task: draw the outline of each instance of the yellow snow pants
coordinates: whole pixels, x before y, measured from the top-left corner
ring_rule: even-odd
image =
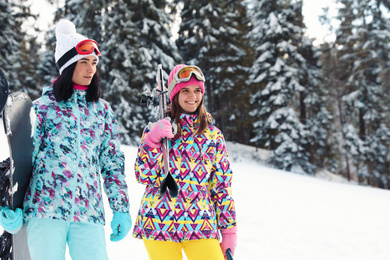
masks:
[[[159,241],[143,239],[150,260],[182,260],[183,258],[182,251],[183,249],[188,259],[189,260],[225,260],[218,240],[214,239],[205,239],[185,241],[180,243],[168,241]]]

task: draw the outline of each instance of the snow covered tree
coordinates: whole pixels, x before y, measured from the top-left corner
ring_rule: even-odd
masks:
[[[300,102],[299,106],[300,110],[300,121],[305,125],[309,132],[307,145],[305,150],[309,151],[309,162],[314,165],[318,166],[322,168],[333,167],[335,158],[333,158],[337,152],[329,141],[331,129],[331,123],[333,118],[331,112],[332,109],[328,91],[325,87],[320,60],[322,53],[318,48],[314,46],[311,40],[303,36],[301,43],[299,46],[299,52],[305,60],[305,62],[301,63],[299,71],[300,77],[300,84],[304,86],[304,90],[300,92]]]
[[[338,59],[337,51],[332,44],[326,43],[321,46],[322,53],[321,58],[323,74],[322,82],[327,88],[327,96],[332,114],[333,119],[330,126],[332,130],[329,137],[329,149],[326,154],[324,159],[326,160],[325,167],[332,172],[345,177],[349,180],[351,180],[351,169],[350,165],[351,157],[345,149],[345,143],[346,139],[343,133],[343,126],[345,122],[344,112],[344,108],[342,100],[342,96],[344,95],[344,90],[342,87],[341,79],[345,72],[345,70],[342,64]]]
[[[99,43],[103,40],[102,17],[104,14],[104,8],[108,3],[104,0],[65,0],[64,5],[59,7],[55,14],[54,20],[56,22],[63,18],[69,19],[71,21],[76,25],[77,32],[97,41]]]
[[[55,35],[55,30],[53,29],[48,31],[45,35],[45,47],[46,51],[44,51],[41,55],[41,62],[38,64],[37,69],[37,73],[42,81],[42,85],[40,87],[48,86],[48,85],[52,84],[53,80],[58,76],[58,70],[55,63],[55,59],[54,57],[56,40]]]
[[[126,0],[106,1],[66,1],[64,6],[57,11],[56,20],[63,17],[67,18],[75,23],[78,32],[97,41],[102,54],[98,69],[102,80],[103,96],[111,105],[118,120],[122,143],[138,145],[142,132],[150,118],[150,109],[140,104],[141,94],[145,88],[153,89],[156,85],[156,72],[158,64],[163,64],[164,71],[169,71],[180,58],[176,47],[171,39],[170,27],[172,20],[166,10],[167,5],[166,1],[149,0],[139,1]],[[165,72],[165,79],[169,78]]]
[[[339,59],[348,66],[344,74],[345,89],[349,91],[343,97],[346,110],[344,122],[344,135],[346,139],[346,148],[353,158],[359,182],[366,183],[370,185],[388,188],[388,147],[390,143],[390,136],[388,116],[388,99],[384,93],[380,78],[380,74],[388,59],[384,53],[385,48],[379,44],[387,34],[386,30],[380,30],[386,27],[379,15],[382,7],[379,1],[373,2],[369,0],[344,0],[339,2],[344,6],[340,10],[340,17],[342,21],[336,42],[339,52]],[[343,17],[348,16],[348,20]]]
[[[390,22],[388,18],[388,13],[390,10],[390,1],[378,1],[376,5],[374,4],[371,10],[373,19],[367,26],[371,38],[376,40],[371,40],[370,42],[371,50],[375,52],[378,57],[378,61],[380,65],[380,73],[381,83],[385,96],[390,100]],[[386,120],[390,123],[390,113],[387,113]]]
[[[248,74],[248,69],[251,64],[251,57],[249,47],[244,36],[247,34],[248,22],[244,1],[229,1],[225,0],[211,1],[200,0],[192,1],[181,1],[177,0],[174,2],[182,4],[180,29],[178,33],[179,37],[176,42],[184,63],[198,65],[203,71],[206,78],[206,106],[215,119],[217,125],[223,132],[227,140],[249,143],[251,124],[248,114],[250,110],[249,97],[249,90],[245,84]],[[243,101],[239,102],[238,97]]]
[[[281,169],[298,172],[313,173],[315,166],[310,163],[309,146],[310,133],[306,124],[300,120],[302,111],[300,107],[303,103],[309,105],[310,97],[305,97],[306,91],[305,86],[301,85],[310,78],[301,71],[309,67],[305,59],[299,52],[299,47],[302,43],[303,27],[301,9],[303,1],[293,1],[279,0],[273,1],[262,0],[253,2],[252,17],[253,28],[251,34],[251,40],[255,53],[255,60],[251,69],[248,84],[254,85],[254,93],[250,101],[255,107],[250,113],[255,119],[255,136],[251,141],[260,147],[272,150],[271,164]]]
[[[347,1],[344,6],[339,7],[339,15],[334,19],[339,20],[339,25],[338,29],[335,33],[337,37],[337,42],[343,42],[342,47],[336,47],[338,44],[327,43],[322,45],[322,57],[324,78],[323,81],[329,89],[329,98],[334,101],[331,103],[334,119],[332,123],[333,132],[331,138],[332,138],[331,145],[335,151],[334,156],[333,168],[333,172],[344,176],[349,180],[354,179],[354,168],[352,162],[352,158],[351,154],[347,152],[347,143],[351,143],[348,139],[352,136],[347,137],[343,130],[346,123],[346,109],[342,100],[343,96],[352,91],[346,86],[353,61],[353,56],[350,55],[354,41],[352,34],[352,23],[354,19],[353,10],[353,6],[351,2]],[[329,27],[331,23],[322,17],[322,22],[327,22]]]
[[[104,33],[104,38],[102,50],[105,54],[102,58],[105,85],[107,89],[106,95],[120,121],[121,126],[122,142],[129,144],[139,144],[142,131],[150,119],[151,115],[149,108],[140,104],[142,91],[147,88],[151,90],[156,87],[156,73],[158,64],[162,64],[166,80],[169,72],[180,59],[177,49],[171,38],[170,26],[173,20],[166,11],[167,5],[166,1],[141,1],[119,0],[110,2],[107,7],[103,21]]]
[[[0,66],[3,70],[9,82],[10,91],[23,91],[27,93],[33,98],[38,95],[37,86],[39,83],[39,79],[36,75],[35,70],[39,58],[37,48],[36,39],[30,36],[22,29],[22,25],[26,22],[28,18],[32,17],[28,1],[24,0],[20,0],[16,1],[4,1],[0,2]]]

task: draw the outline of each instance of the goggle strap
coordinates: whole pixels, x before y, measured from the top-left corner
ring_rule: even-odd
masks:
[[[177,82],[174,78],[169,85],[168,88],[168,93],[171,93],[173,89],[177,83],[187,82],[190,80],[184,81]],[[203,82],[205,81],[203,80],[199,80],[196,76],[191,74],[191,75],[190,79],[194,76],[196,80]]]
[[[176,84],[176,80],[174,78],[169,85],[168,88],[168,93],[171,93]]]
[[[74,57],[79,54],[74,46],[72,49],[71,49],[67,52],[60,58],[56,64],[57,68],[59,69],[64,65],[65,65],[67,61],[68,61]],[[92,51],[96,53],[97,56],[97,52],[94,48],[94,51]]]
[[[61,57],[56,64],[57,68],[59,69],[68,61],[78,54],[78,53],[75,47],[72,48]]]

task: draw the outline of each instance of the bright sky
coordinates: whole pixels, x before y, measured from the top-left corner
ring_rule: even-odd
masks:
[[[336,4],[336,0],[303,0],[304,5],[302,10],[304,18],[304,22],[307,28],[307,33],[310,38],[314,38],[318,39],[313,43],[317,44],[323,42],[325,38],[325,40],[334,40],[334,36],[330,34],[328,30],[320,24],[318,16],[320,16],[323,12],[323,8],[329,7],[329,15],[333,17],[337,15]]]
[[[32,3],[31,8],[31,12],[34,14],[39,14],[38,21],[36,25],[43,32],[38,35],[38,41],[42,41],[44,40],[44,36],[47,30],[53,28],[53,17],[54,13],[58,6],[58,2],[62,1],[60,0],[56,0],[57,3],[53,5],[49,4],[46,0],[29,0],[31,1],[28,1]],[[25,25],[26,27],[30,25]]]

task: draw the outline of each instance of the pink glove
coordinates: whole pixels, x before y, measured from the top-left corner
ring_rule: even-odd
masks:
[[[146,134],[145,140],[148,145],[153,148],[157,148],[161,147],[162,143],[161,144],[161,139],[166,137],[169,138],[173,138],[174,136],[172,130],[172,125],[170,121],[170,118],[165,118],[163,119],[158,121],[154,124],[149,133]]]
[[[222,237],[222,241],[220,244],[221,248],[226,260],[226,251],[229,247],[233,256],[234,256],[235,249],[237,245],[237,226],[234,226],[234,227],[226,229],[221,229]]]

